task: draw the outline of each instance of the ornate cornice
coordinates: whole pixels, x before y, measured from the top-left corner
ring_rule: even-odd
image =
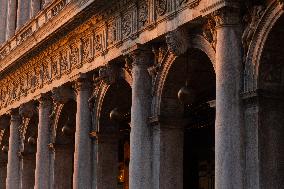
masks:
[[[47,6],[35,17],[27,23],[19,30],[16,33],[16,34],[0,47],[0,73],[6,68],[14,61],[19,58],[34,47],[36,45],[44,40],[50,33],[55,31],[69,21],[73,17],[94,1],[95,0],[81,0],[77,1],[65,0],[55,0]]]
[[[25,57],[19,61],[19,57],[31,50],[31,48],[43,41],[46,37],[60,27],[63,23],[89,5],[93,0],[82,0],[78,1],[72,1],[59,13],[39,28],[16,48],[8,53],[5,59],[0,61],[0,72],[3,71],[0,75],[0,115],[2,115],[8,110],[19,106],[19,102],[24,103],[35,98],[38,94],[47,92],[54,88],[62,85],[69,81],[74,80],[72,76],[80,73],[84,73],[102,66],[105,62],[109,62],[121,55],[122,50],[127,48],[138,42],[144,44],[155,38],[177,28],[175,17],[171,17],[172,13],[177,13],[187,15],[184,22],[188,22],[198,16],[198,7],[190,6],[193,1],[183,1],[179,4],[174,4],[171,10],[167,9],[165,14],[157,16],[156,11],[156,7],[146,1],[120,1],[113,3],[108,10],[106,6],[99,12],[82,23],[76,27],[70,23],[72,31],[64,33],[61,38],[55,39],[53,44],[44,46],[40,45],[36,52]],[[159,26],[159,32],[153,29]],[[151,31],[148,26],[155,26]],[[165,23],[168,27],[160,27]],[[196,14],[189,14],[192,10]],[[91,9],[87,11],[92,11],[95,9]],[[167,0],[172,2],[174,0]],[[140,35],[142,37],[136,38]]]

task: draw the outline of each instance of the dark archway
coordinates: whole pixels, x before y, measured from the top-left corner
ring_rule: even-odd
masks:
[[[268,36],[263,49],[259,64],[258,90],[260,91],[259,104],[259,127],[258,125],[259,155],[260,187],[265,189],[272,188],[279,189],[283,187],[284,181],[283,170],[284,172],[284,152],[283,148],[284,144],[284,97],[284,34],[284,16],[282,15],[277,21],[268,35]]]
[[[215,129],[214,125],[215,119],[215,110],[214,106],[215,94],[215,74],[213,64],[208,57],[203,51],[196,49],[189,49],[186,53],[177,57],[172,64],[167,74],[165,82],[162,90],[160,119],[159,134],[160,149],[164,149],[160,153],[160,161],[166,161],[164,166],[160,168],[161,179],[172,178],[167,182],[160,182],[160,187],[168,187],[172,183],[176,183],[174,188],[195,188],[214,189],[214,173],[215,169],[214,162],[214,141]],[[176,176],[167,175],[167,173],[175,175]]]
[[[8,159],[9,141],[10,132],[9,127],[6,128],[0,131],[1,138],[0,143],[0,178],[0,188],[1,188],[5,189],[6,187],[7,168]]]
[[[97,117],[98,121],[97,126],[97,174],[97,188],[105,189],[112,188],[116,188],[129,189],[129,159],[130,153],[129,149],[130,139],[130,125],[129,127],[130,120],[131,98],[131,88],[128,82],[121,78],[118,78],[115,82],[109,85],[103,82],[102,83],[101,87],[104,91],[99,98]]]
[[[54,187],[57,189],[63,189],[61,188],[72,189],[73,187],[73,180],[74,158],[74,150],[76,123],[76,103],[74,100],[70,100],[66,103],[65,103],[61,111],[56,130],[55,150],[54,173]]]

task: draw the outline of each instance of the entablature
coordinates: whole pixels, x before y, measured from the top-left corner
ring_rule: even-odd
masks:
[[[120,56],[130,47],[138,43],[144,44],[162,35],[196,19],[203,16],[202,10],[216,1],[194,0],[144,0],[138,1],[124,0],[117,2],[110,7],[102,10],[59,39],[53,44],[43,48],[37,53],[21,62],[16,61],[33,47],[56,30],[75,15],[96,0],[82,0],[80,1],[70,1],[67,7],[65,8],[52,19],[40,28],[36,30],[4,57],[0,62],[0,115],[5,114],[8,110],[31,100],[42,93],[45,93],[68,82],[72,81],[75,75],[88,72],[95,69]],[[25,31],[32,21],[19,32],[16,36]],[[41,14],[35,18],[39,19]],[[210,14],[208,10],[205,14]],[[6,69],[11,65],[10,69]],[[62,23],[57,25],[57,22]],[[8,43],[11,43],[12,38]]]

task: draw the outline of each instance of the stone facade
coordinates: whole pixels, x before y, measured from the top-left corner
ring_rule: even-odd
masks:
[[[0,46],[0,189],[63,189],[181,189],[185,188],[220,189],[283,189],[284,153],[283,149],[284,101],[284,4],[283,0],[237,1],[226,0],[43,0],[0,0]]]

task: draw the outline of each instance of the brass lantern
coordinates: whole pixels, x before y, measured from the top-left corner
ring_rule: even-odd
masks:
[[[189,105],[193,104],[196,98],[196,91],[193,87],[188,85],[188,82],[186,82],[185,86],[182,87],[178,92],[178,99],[184,104]]]

